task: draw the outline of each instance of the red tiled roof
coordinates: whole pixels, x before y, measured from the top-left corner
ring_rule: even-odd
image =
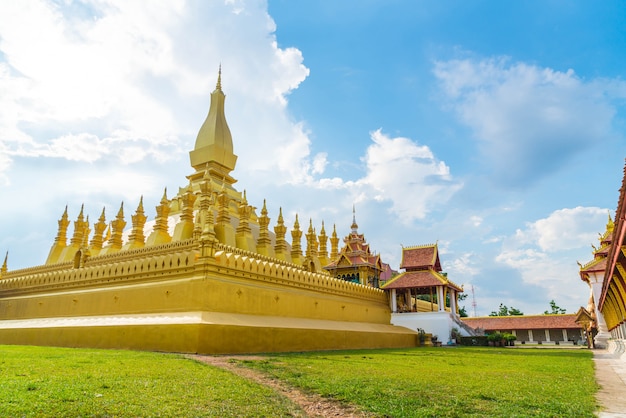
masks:
[[[601,259],[597,259],[590,262],[581,269],[581,273],[590,272],[598,272],[605,271],[607,266],[607,258],[605,257]]]
[[[486,331],[503,330],[540,329],[579,329],[582,327],[575,322],[576,314],[565,314],[563,315],[535,315],[488,317],[481,317],[461,318],[466,324],[475,329],[480,328]]]
[[[403,248],[402,257],[402,261],[400,267],[406,270],[424,268],[430,267],[439,272],[442,270],[439,259],[437,246],[437,244],[424,246]]]
[[[446,277],[431,269],[426,270],[412,271],[403,273],[381,286],[384,290],[391,289],[424,288],[427,288],[433,286],[444,286],[455,289],[457,291],[461,292],[462,288],[451,282]]]
[[[439,286],[445,284],[445,279],[441,278],[435,271],[428,269],[430,270],[424,270],[412,272],[406,272],[401,274],[383,286],[384,289],[400,289]]]

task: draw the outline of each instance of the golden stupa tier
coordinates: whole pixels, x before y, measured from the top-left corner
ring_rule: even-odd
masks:
[[[241,194],[232,186],[236,181],[230,174],[236,163],[230,131],[226,123],[220,71],[216,90],[211,95],[211,108],[189,157],[195,172],[187,177],[188,183],[170,200],[164,192],[153,219],[148,221],[141,198],[128,223],[123,203],[114,218],[107,221],[104,209],[93,226],[81,207],[68,242],[69,217],[66,208],[58,223],[58,232],[44,265],[18,270],[8,270],[6,256],[0,274],[0,344],[22,344],[118,348],[201,353],[235,353],[416,346],[416,332],[389,324],[391,316],[387,294],[380,289],[333,278],[322,268],[330,261],[323,224],[319,236],[310,220],[303,253],[301,239],[303,234],[297,217],[290,232],[291,242],[286,242],[287,231],[281,209],[272,232],[265,202],[259,216],[248,202],[245,191]],[[337,238],[331,240],[331,254],[337,254]]]

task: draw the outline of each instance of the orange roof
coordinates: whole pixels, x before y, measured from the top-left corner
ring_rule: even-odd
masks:
[[[606,270],[607,264],[607,257],[597,258],[588,263],[581,268],[580,272],[583,277],[583,273],[598,272],[602,272]]]
[[[433,286],[445,286],[450,287],[458,291],[463,291],[460,287],[450,281],[444,276],[432,269],[425,270],[411,271],[401,274],[386,283],[381,287],[384,289],[396,289],[419,288],[425,288]]]
[[[442,271],[439,258],[437,244],[431,244],[429,245],[403,248],[402,255],[402,261],[400,267],[406,270],[410,270],[432,268],[438,272]]]
[[[445,283],[445,279],[435,271],[428,269],[430,270],[423,270],[419,271],[402,273],[392,280],[384,285],[383,289],[415,288],[423,287],[440,286]]]
[[[475,329],[480,328],[486,331],[503,330],[540,329],[581,329],[580,325],[575,322],[576,318],[576,314],[565,314],[563,315],[533,315],[511,316],[489,317],[469,317],[461,318],[466,324]]]

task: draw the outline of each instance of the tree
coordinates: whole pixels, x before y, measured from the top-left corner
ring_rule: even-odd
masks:
[[[468,316],[465,305],[461,307],[459,307],[459,316],[462,317],[468,317]],[[458,300],[461,301],[465,300],[467,298],[467,294],[463,293],[462,293],[458,295]]]
[[[561,308],[558,306],[556,304],[554,300],[551,300],[549,304],[550,304],[551,311],[544,311],[545,316],[546,315],[551,314],[564,314],[566,313],[566,309]]]
[[[491,316],[520,316],[525,314],[517,308],[511,307],[510,308],[505,305],[501,303],[499,307],[498,311],[493,311],[488,315]]]

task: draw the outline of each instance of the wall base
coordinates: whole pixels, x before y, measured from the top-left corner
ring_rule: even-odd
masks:
[[[417,343],[417,333],[402,327],[379,324],[248,315],[213,312],[189,312],[185,313],[132,316],[113,316],[15,320],[1,321],[0,326],[0,344],[9,344],[124,349],[206,354],[281,352],[320,350],[415,347]]]

